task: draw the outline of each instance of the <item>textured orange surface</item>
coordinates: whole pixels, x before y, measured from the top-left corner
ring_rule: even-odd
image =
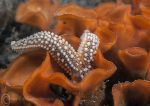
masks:
[[[44,0],[30,0],[26,2],[19,5],[16,15],[16,21],[24,24],[28,24],[38,28],[41,30],[49,30],[53,31],[59,35],[62,36],[76,49],[78,48],[80,41],[80,35],[87,29],[96,34],[100,39],[100,45],[98,51],[92,64],[94,67],[85,77],[81,82],[73,83],[63,72],[63,71],[50,56],[49,54],[44,51],[38,51],[27,52],[21,55],[16,59],[12,63],[6,71],[0,71],[0,85],[6,86],[6,89],[0,88],[1,92],[10,92],[16,96],[11,96],[12,98],[20,96],[26,99],[24,102],[28,101],[38,106],[44,105],[43,106],[51,105],[49,106],[64,106],[71,105],[66,102],[62,101],[61,99],[56,97],[53,91],[49,89],[49,85],[57,85],[63,88],[71,93],[74,97],[71,104],[77,106],[84,95],[85,94],[93,90],[98,86],[102,86],[103,81],[104,81],[111,77],[115,73],[117,73],[117,66],[121,64],[128,75],[136,76],[141,79],[133,82],[126,82],[115,84],[112,89],[112,93],[114,101],[114,106],[126,106],[126,104],[132,104],[132,101],[140,103],[137,106],[145,106],[150,100],[150,82],[147,80],[150,80],[150,12],[150,4],[149,0],[130,0],[132,1],[119,0],[115,3],[106,3],[98,5],[94,8],[90,8],[82,7],[76,4],[69,4],[61,6],[58,1]],[[105,58],[105,53],[108,54],[109,61]],[[50,28],[51,24],[55,27]],[[114,62],[117,64],[115,66]]]

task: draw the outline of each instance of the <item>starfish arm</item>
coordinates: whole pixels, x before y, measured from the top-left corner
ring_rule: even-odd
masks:
[[[79,67],[77,63],[80,62],[75,58],[77,58],[77,54],[73,47],[66,41],[65,40],[65,39],[60,36],[56,35],[52,32],[53,33],[45,31],[43,32],[39,32],[32,35],[26,38],[22,39],[18,41],[12,41],[11,44],[12,49],[16,50],[17,51],[24,51],[30,49],[37,48],[41,48],[47,50],[60,66],[64,69],[68,71],[68,74],[72,74],[71,71],[79,71],[79,69],[81,66]]]
[[[89,70],[91,70],[92,66],[91,67],[91,62],[93,59],[94,52],[95,54],[99,44],[99,40],[97,36],[95,34],[88,32],[90,31],[85,31],[81,37],[81,43],[77,52],[75,50],[65,39],[60,36],[57,35],[52,32],[44,31],[44,32],[42,31],[34,34],[26,38],[22,39],[18,41],[12,41],[11,44],[12,49],[18,51],[24,51],[29,49],[40,48],[47,50],[50,54],[55,60],[70,76],[70,78],[74,74],[78,75],[78,77],[82,79]]]
[[[99,45],[99,38],[95,34],[90,32],[87,30],[85,30],[81,37],[81,43],[78,49],[78,52],[77,52],[82,59],[83,57],[83,61],[86,66],[89,65],[87,66],[89,67],[84,69],[85,72],[89,70],[90,68],[91,70],[91,64],[90,66],[92,59],[93,61],[93,56],[96,52],[97,49]]]
[[[78,53],[82,56],[83,56],[85,62],[91,63],[90,62],[92,59],[93,61],[93,56],[96,52],[97,49],[99,45],[99,38],[95,34],[90,32],[87,30],[85,30],[81,37],[81,43],[78,49]]]

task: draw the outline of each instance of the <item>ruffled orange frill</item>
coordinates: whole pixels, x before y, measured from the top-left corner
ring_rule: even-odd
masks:
[[[117,84],[113,86],[112,91],[114,102],[114,106],[145,106],[150,104],[150,82],[145,80],[137,80],[133,82],[126,82]]]
[[[20,23],[28,24],[36,27],[42,30],[46,30],[50,29],[50,24],[52,24],[54,20],[53,19],[54,13],[60,6],[59,2],[56,0],[30,0],[26,2],[19,5],[19,6],[16,13],[16,21]]]
[[[23,97],[28,101],[39,106],[44,105],[59,105],[57,106],[65,105],[59,98],[55,98],[54,93],[50,90],[49,86],[50,84],[59,85],[59,86],[64,88],[70,92],[74,95],[73,105],[76,106],[79,104],[80,99],[84,94],[84,93],[88,92],[93,89],[100,84],[114,73],[116,69],[115,65],[111,62],[103,58],[103,57],[99,50],[95,58],[95,66],[96,68],[90,71],[81,82],[77,83],[74,83],[67,78],[62,72],[61,70],[53,60],[51,60],[49,54],[42,51],[43,52],[39,52],[35,51],[37,52],[29,52],[25,54],[22,55],[15,60],[8,70],[3,76],[1,80],[2,83],[6,85],[7,85],[14,88],[13,89],[18,91],[18,89],[22,91],[23,90]],[[22,92],[18,93],[22,96]],[[20,88],[15,88],[18,87]]]
[[[58,85],[64,88],[70,92],[75,96],[74,98],[73,105],[76,106],[79,104],[80,99],[84,94],[85,93],[93,89],[99,84],[109,77],[115,72],[116,68],[113,63],[112,63],[108,61],[103,58],[100,52],[99,52],[96,57],[95,59],[97,68],[93,70],[90,71],[87,75],[82,81],[78,83],[74,83],[67,78],[63,73],[62,73],[58,71],[62,71],[59,69],[55,69],[54,65],[50,62],[50,58],[48,54],[47,55],[44,62],[43,63],[30,77],[26,82],[23,89],[23,93],[26,99],[32,102],[37,105],[41,105],[43,104],[48,105],[50,101],[50,97],[52,97],[52,95],[49,89],[49,85],[51,84]],[[54,102],[51,103],[55,103],[55,100],[51,100]],[[98,80],[95,80],[96,79]],[[39,86],[40,85],[42,86]]]
[[[146,78],[145,77],[148,71],[149,58],[149,54],[148,53],[145,49],[138,47],[130,47],[132,48],[128,48],[123,50],[119,50],[118,54],[120,59],[121,59],[122,62],[130,72],[131,74],[136,75],[142,78]]]

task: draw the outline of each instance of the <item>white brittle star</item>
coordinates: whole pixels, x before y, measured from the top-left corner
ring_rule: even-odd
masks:
[[[34,48],[42,48],[48,51],[50,54],[55,60],[63,69],[67,71],[67,73],[71,76],[76,73],[78,73],[80,78],[82,79],[88,71],[92,68],[91,63],[92,59],[93,61],[93,56],[96,52],[97,49],[99,45],[99,39],[96,35],[92,33],[87,30],[85,30],[81,37],[81,43],[77,51],[67,42],[69,41],[65,41],[65,39],[60,36],[57,35],[52,32],[44,31],[36,33],[26,38],[22,39],[18,41],[12,41],[11,44],[12,49],[16,50],[17,51],[29,49]]]

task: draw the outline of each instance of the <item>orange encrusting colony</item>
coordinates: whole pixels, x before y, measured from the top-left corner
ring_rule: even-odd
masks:
[[[126,82],[115,84],[112,88],[112,94],[114,102],[114,106],[121,106],[132,105],[137,102],[140,103],[134,105],[140,106],[144,106],[150,103],[150,98],[150,81],[150,35],[150,0],[117,0],[117,2],[107,3],[100,4],[94,8],[90,8],[82,7],[76,4],[67,4],[63,6],[56,0],[28,0],[27,2],[20,4],[16,13],[16,21],[20,23],[27,24],[38,28],[41,30],[50,30],[65,38],[76,50],[79,46],[80,40],[80,35],[87,29],[96,34],[100,39],[100,43],[99,48],[92,64],[94,67],[80,82],[74,83],[62,72],[66,70],[61,69],[55,61],[51,57],[46,51],[39,50],[27,52],[21,55],[16,59],[12,63],[6,71],[0,71],[0,86],[5,86],[4,88],[0,88],[0,97],[3,93],[7,92],[14,96],[10,96],[10,100],[20,100],[19,97],[26,98],[22,102],[26,104],[31,103],[38,106],[44,105],[45,106],[51,105],[52,106],[65,106],[70,105],[67,101],[63,101],[58,97],[55,94],[49,87],[51,85],[57,85],[62,88],[69,92],[73,96],[73,100],[71,101],[71,105],[76,106],[78,106],[84,95],[88,92],[94,91],[97,87],[101,87],[103,82],[112,76],[113,74],[118,72],[117,67],[115,66],[122,64],[129,75],[136,76],[141,79],[131,82]],[[105,57],[105,53],[109,55],[113,53],[113,56],[111,57]],[[54,24],[55,24],[53,28],[49,26]],[[11,101],[11,104],[17,103],[12,101]],[[109,58],[110,62],[105,58]],[[113,64],[117,61],[117,65]],[[115,62],[113,58],[117,59]],[[124,71],[123,69],[118,71]]]

